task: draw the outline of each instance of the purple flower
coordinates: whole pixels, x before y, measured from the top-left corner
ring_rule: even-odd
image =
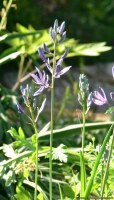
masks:
[[[39,85],[39,89],[35,92],[33,96],[36,96],[43,92],[44,90],[45,89],[49,87],[49,83],[48,82],[49,80],[48,75],[46,75],[44,71],[42,73],[36,66],[36,69],[38,73],[38,75],[32,74],[31,75],[37,85]]]
[[[56,32],[58,28],[58,20],[56,19],[54,23],[54,24],[53,28]]]
[[[57,64],[55,70],[54,78],[55,77],[56,78],[60,78],[60,76],[66,73],[71,67],[71,66],[66,67],[61,70],[61,66]]]
[[[66,32],[67,31],[63,32],[61,39],[60,38],[59,43],[62,43],[66,38]]]
[[[112,74],[114,80],[114,65],[112,68]]]
[[[55,67],[54,77],[56,78],[60,78],[60,76],[66,73],[71,67],[71,66],[66,67],[61,70],[61,66],[63,62],[63,58],[60,58],[57,63]],[[46,64],[47,66],[47,67],[51,73],[52,75],[52,71],[53,71],[49,61],[49,58]]]
[[[43,62],[47,62],[47,60],[45,56],[42,48],[38,48],[38,52],[40,57],[43,61]]]
[[[65,21],[63,22],[62,23],[59,29],[59,33],[62,34],[63,34],[63,32],[65,28]]]
[[[51,53],[47,47],[45,43],[43,43],[44,52],[48,54],[52,54]],[[47,62],[47,59],[46,60]]]
[[[69,52],[69,48],[66,48],[66,49],[63,55],[62,54],[62,59],[65,59],[67,56]]]
[[[54,42],[56,41],[56,32],[51,26],[49,33]]]
[[[18,112],[22,114],[24,114],[24,110],[22,106],[21,106],[19,102],[18,101],[16,105],[17,105]]]
[[[97,91],[94,91],[93,94],[93,101],[95,104],[101,106],[99,105],[103,105],[107,103],[107,101],[108,103],[107,98],[103,89],[100,87],[101,92]]]
[[[88,97],[87,100],[87,111],[85,112],[88,112],[92,103],[93,99],[93,93],[91,92]]]

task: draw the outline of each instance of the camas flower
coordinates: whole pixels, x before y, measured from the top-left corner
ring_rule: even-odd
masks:
[[[36,66],[36,69],[38,73],[38,75],[32,74],[31,75],[35,82],[39,87],[39,89],[35,92],[33,96],[36,96],[43,92],[44,90],[45,89],[49,87],[49,85],[48,81],[49,81],[48,75],[46,75],[44,71],[42,73]]]
[[[107,104],[108,100],[107,102],[107,98],[103,89],[100,87],[101,92],[97,91],[94,91],[93,94],[93,101],[95,104],[100,106],[101,105]]]
[[[56,78],[60,78],[60,76],[66,73],[71,67],[71,66],[66,67],[61,70],[61,66],[63,61],[63,59],[60,59],[57,63],[55,69],[54,77]]]
[[[54,78],[60,78],[60,76],[66,73],[71,67],[71,66],[66,67],[62,69],[61,70],[61,66],[63,62],[63,58],[61,57],[56,64],[54,74]],[[46,64],[46,65],[49,70],[51,73],[52,75],[52,70],[53,72],[51,65],[50,64],[49,57]]]

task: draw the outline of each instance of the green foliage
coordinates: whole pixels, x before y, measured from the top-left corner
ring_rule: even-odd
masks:
[[[27,190],[22,186],[18,185],[16,188],[16,193],[18,194],[14,195],[15,198],[13,199],[20,200],[24,199],[27,200],[31,200],[32,198],[32,196],[28,190]]]
[[[12,128],[8,131],[14,139],[15,141],[9,145],[5,145],[1,150],[5,158],[0,164],[0,175],[1,179],[4,179],[7,186],[11,186],[14,182],[18,182],[21,178],[26,183],[29,177],[33,178],[34,166],[33,167],[34,159],[34,154],[35,150],[34,145],[34,135],[27,139],[25,144],[25,134],[21,128],[17,131]],[[64,180],[61,187],[63,199],[67,198],[72,199],[79,195],[80,189],[80,180],[79,175],[78,168],[80,164],[80,148],[75,148],[67,147],[62,144],[58,147],[53,149],[53,157],[55,165],[53,173],[55,174],[52,182],[58,183],[61,181],[55,178],[63,174],[62,180]],[[111,128],[108,133],[101,149],[101,153],[97,154],[97,147],[95,150],[94,144],[90,143],[85,149],[85,155],[84,162],[87,169],[93,169],[93,165],[96,172],[96,178],[93,171],[94,177],[94,184],[91,185],[93,193],[98,196],[100,194],[96,192],[98,190],[100,182],[99,181],[100,176],[99,173],[101,174],[100,167],[95,167],[98,166],[98,160],[100,161],[101,156],[105,150],[104,146],[109,139],[111,132]],[[45,181],[48,174],[48,167],[47,169],[48,163],[47,156],[50,148],[44,145],[40,147],[39,151],[39,155],[40,161],[39,167],[41,174],[41,178],[39,174],[42,183],[42,173]],[[61,135],[65,140],[66,136],[64,133],[64,130],[68,130],[69,138],[72,134],[76,134],[77,130],[83,126],[81,124],[79,128],[78,124],[76,128],[71,126],[71,128],[75,128],[72,133],[72,129],[66,128],[54,131],[56,134],[56,139],[60,139],[59,132],[61,132]],[[20,188],[17,190],[17,194],[13,194],[18,200],[23,194],[25,198],[29,198],[31,192],[27,190],[25,186],[16,186]],[[113,179],[113,155],[111,161],[111,167],[109,171],[108,182],[109,186],[108,188],[109,194],[113,194],[110,192],[113,191],[112,183]],[[98,129],[102,127],[103,129],[110,126],[111,123],[106,123],[102,124],[98,123],[94,123],[92,124],[88,124],[87,127],[89,131],[96,128]],[[43,189],[44,193],[39,193],[38,199],[39,198],[45,195],[45,191],[47,194],[47,189],[42,185],[41,191],[42,191]],[[47,131],[49,127],[48,123],[47,126],[40,131],[43,133],[43,138],[45,142],[44,137],[47,135],[45,131]],[[33,187],[34,183],[27,182],[27,185]],[[89,184],[91,180],[87,172],[87,178]],[[69,163],[72,166],[69,171],[68,167]],[[79,131],[76,137],[79,137]],[[68,185],[64,185],[66,181]],[[87,189],[90,186],[88,183]],[[16,142],[18,142],[18,147],[16,143]],[[64,173],[61,171],[64,170]],[[56,188],[55,190],[57,195]],[[91,191],[91,189],[88,190]],[[93,182],[93,177],[92,180]],[[59,197],[54,197],[57,198]]]
[[[27,28],[21,25],[22,24],[17,24],[16,28],[18,32],[4,34],[3,36],[0,36],[0,42],[3,43],[8,44],[10,47],[6,50],[4,50],[0,56],[0,65],[10,61],[10,60],[15,59],[22,54],[26,54],[32,58],[34,65],[36,62],[36,56],[34,55],[37,51],[38,46],[41,46],[44,41],[48,44],[49,48],[52,49],[52,43],[50,39],[50,37],[48,33],[48,30],[36,30],[31,26],[30,26]],[[73,39],[67,39],[64,43],[64,48],[63,45],[59,45],[58,50],[58,54],[59,54],[64,51],[66,47],[70,47],[70,52],[67,57],[82,56],[97,56],[101,54],[103,52],[108,51],[112,48],[108,46],[106,46],[106,42],[95,43],[85,44],[79,44],[79,42]]]
[[[114,188],[112,183],[114,182],[114,156],[113,141],[111,144],[111,137],[113,126],[112,122],[107,122],[103,123],[86,123],[85,126],[86,145],[84,149],[84,154],[82,154],[82,150],[79,146],[81,141],[80,137],[84,124],[76,124],[53,130],[54,137],[53,139],[55,144],[52,150],[53,160],[53,176],[52,180],[53,186],[53,199],[70,200],[76,200],[81,196],[87,198],[95,196],[97,199],[104,191],[104,196],[110,197],[114,198]],[[25,125],[21,127],[19,122],[16,105],[17,103],[17,94],[8,90],[1,85],[0,86],[0,139],[1,143],[0,152],[0,182],[1,190],[0,199],[4,200],[15,199],[20,200],[22,199],[29,200],[33,199],[34,188],[38,191],[37,200],[49,200],[49,193],[48,186],[50,181],[49,172],[49,150],[50,122],[45,125],[41,130],[35,131],[31,126],[31,122],[26,125],[26,117],[21,115],[20,114],[20,119]],[[33,63],[35,65],[39,65],[39,58],[36,57],[37,48],[45,41],[48,48],[53,52],[53,47],[52,42],[48,33],[48,27],[51,26],[47,24],[47,29],[41,29],[41,25],[34,29],[30,24],[28,27],[28,20],[23,17],[23,23],[19,21],[16,23],[16,27],[10,26],[11,29],[9,33],[9,25],[7,31],[2,31],[0,35],[0,41],[2,52],[0,56],[0,65],[3,66],[3,64],[7,65],[11,60],[13,65],[20,61],[19,66],[19,72],[16,84],[13,89],[14,91],[19,86],[21,78],[28,72]],[[88,35],[90,37],[89,44],[82,36],[86,34],[81,29],[80,37],[84,43],[81,44],[78,40],[67,38],[63,44],[57,47],[57,59],[64,52],[66,47],[70,48],[69,58],[80,56],[98,56],[103,52],[111,50],[110,46],[106,45],[106,42],[91,42],[95,32],[99,32],[97,25],[99,24],[93,16],[97,17],[98,21],[104,19],[112,8],[113,3],[109,9],[109,2],[105,0],[105,1],[98,4],[99,8],[93,7],[96,5],[96,1],[90,2],[91,1],[81,3],[73,0],[69,5],[69,9],[73,10],[78,8],[79,12],[76,13],[77,19],[79,24],[83,25],[84,29],[93,30],[93,24],[97,27],[96,31],[90,31]],[[71,99],[69,86],[67,87],[64,96],[59,112],[57,116],[57,121],[61,117],[67,102]],[[29,6],[34,3],[30,1],[23,1],[21,5],[17,2],[19,9],[24,5],[28,13]],[[95,136],[99,138],[102,142],[100,149],[96,145],[100,141],[94,140],[88,144],[89,140],[91,141],[93,132]],[[35,185],[35,175],[36,163],[38,163],[38,184]],[[7,15],[9,10],[7,12],[7,6],[5,6],[5,12],[6,14],[4,23],[0,26],[2,30],[6,24]],[[85,10],[91,25],[84,22],[87,20],[83,14]],[[64,11],[68,9],[67,0],[63,1],[64,7]],[[71,34],[76,31],[76,27],[71,30],[71,26],[68,31]],[[113,106],[108,109],[107,113],[112,113],[114,110]],[[36,154],[37,138],[39,141],[38,154]],[[96,35],[94,41],[106,41],[106,39],[98,39]],[[79,32],[72,38],[79,38]],[[101,129],[105,137],[99,135]],[[57,6],[57,1],[50,2],[56,6]],[[47,2],[43,7],[44,11],[46,8]],[[105,29],[103,27],[99,27],[100,31]],[[42,126],[42,122],[38,122],[41,128]],[[105,179],[103,178],[103,174],[106,174]],[[44,18],[44,22],[49,19]],[[73,23],[69,25],[75,27]],[[23,12],[24,17],[27,14]],[[38,10],[42,11],[39,6]],[[32,119],[33,124],[34,126],[34,119]],[[58,0],[62,4],[62,0]],[[71,12],[67,12],[68,16]],[[36,157],[38,162],[35,161]],[[103,182],[105,180],[105,186]],[[39,18],[41,21],[41,16]]]

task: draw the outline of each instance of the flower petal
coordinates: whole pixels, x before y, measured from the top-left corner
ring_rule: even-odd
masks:
[[[62,34],[63,34],[63,32],[65,28],[65,21],[63,21],[59,29],[59,33]]]
[[[43,48],[38,48],[38,52],[40,57],[43,61],[43,62],[47,62],[47,60],[42,49]]]
[[[36,96],[42,93],[45,88],[44,87],[43,85],[42,87],[41,87],[35,92],[33,96]]]
[[[41,71],[36,67],[36,69],[38,73],[40,79],[41,81],[43,76]]]
[[[24,114],[24,110],[20,103],[18,101],[16,105],[17,105],[18,112]]]
[[[50,72],[52,73],[52,68],[49,61],[49,57],[48,60],[48,62],[46,64],[47,67]]]
[[[63,62],[63,60],[64,59],[60,58],[57,63],[56,65],[59,66],[57,65],[61,66]]]
[[[103,95],[104,99],[107,100],[104,90],[100,87],[101,90]]]
[[[93,94],[93,96],[99,100],[103,100],[104,99],[103,96],[98,92],[100,91],[94,91]]]
[[[61,43],[65,40],[66,36],[66,32],[67,31],[63,32],[61,39],[60,38],[59,43]]]
[[[62,54],[62,59],[65,59],[67,56],[69,52],[69,48],[66,48],[66,49],[63,55]]]
[[[43,43],[44,52],[48,53],[46,54],[51,54],[51,53],[48,49],[45,43]]]
[[[114,65],[112,68],[112,74],[114,80]]]
[[[91,92],[88,97],[87,102],[87,107],[90,107],[92,103],[93,99],[93,93]]]
[[[100,105],[98,106],[106,104],[106,102],[101,101],[97,99],[93,98],[93,101],[96,105]]]
[[[67,67],[66,67],[60,71],[55,74],[55,78],[59,78],[59,77],[67,72],[71,67],[71,66]]]
[[[39,114],[42,112],[45,106],[46,102],[46,98],[45,97],[44,101],[43,101],[41,106],[39,110]]]
[[[36,84],[41,84],[41,80],[39,79],[37,75],[33,74],[31,74],[32,78],[35,80]]]

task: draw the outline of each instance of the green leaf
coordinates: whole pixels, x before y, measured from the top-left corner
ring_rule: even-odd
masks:
[[[16,58],[20,55],[21,55],[22,52],[18,51],[16,52],[14,52],[0,59],[0,65],[8,61],[12,60]]]
[[[37,196],[38,200],[44,200],[43,194],[41,193],[39,193],[38,198]]]
[[[67,185],[64,185],[63,187],[63,191],[67,197],[71,198],[69,199],[74,199],[75,195],[74,190],[73,192],[72,188]]]
[[[19,139],[20,141],[20,137],[17,132],[15,128],[11,127],[11,129],[6,132],[10,133],[13,138],[17,140]]]
[[[80,164],[81,178],[81,190],[80,197],[83,198],[84,198],[84,194],[86,183],[86,173],[84,159],[81,151],[80,154]]]
[[[48,198],[44,190],[43,190],[38,184],[37,189],[43,196],[45,200],[48,200]],[[34,188],[35,188],[35,183],[32,182],[28,180],[24,180],[23,182],[28,185]]]
[[[60,129],[54,130],[53,129],[53,133],[54,135],[53,140],[57,140],[62,138],[66,138],[72,135],[79,135],[83,127],[83,124],[79,124],[75,125],[70,125],[66,127]],[[94,130],[99,129],[109,128],[112,123],[113,122],[99,122],[97,123],[86,123],[85,125],[86,131]],[[44,140],[49,140],[50,132],[51,131],[48,131],[44,132],[40,132],[39,135],[39,139]]]
[[[106,114],[112,114],[114,111],[114,107],[109,107],[106,112]]]
[[[23,131],[21,127],[19,127],[18,131],[20,138],[20,140],[25,140],[26,139]]]
[[[31,200],[32,198],[32,197],[29,191],[24,188],[24,187],[19,185],[19,186],[16,187],[16,190],[17,194],[15,196],[17,200],[23,200],[21,199],[26,200]]]

